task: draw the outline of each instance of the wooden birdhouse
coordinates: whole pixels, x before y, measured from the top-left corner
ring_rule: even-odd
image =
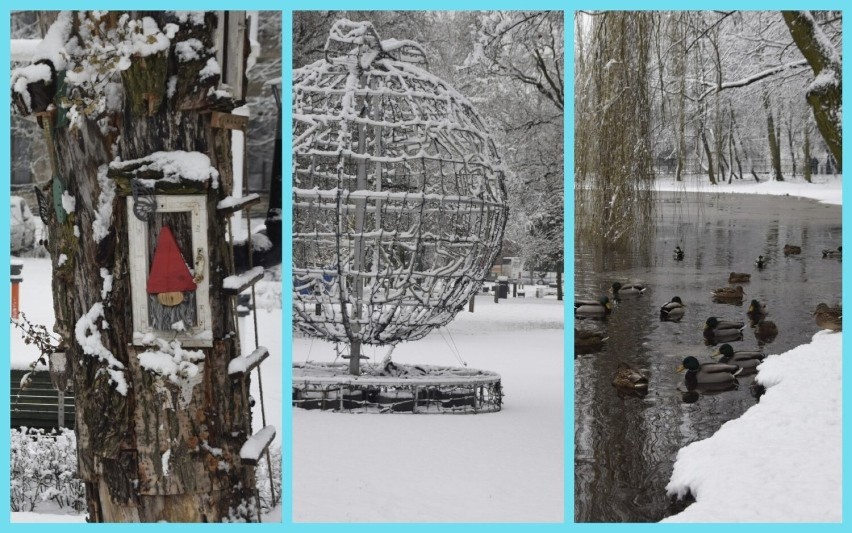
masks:
[[[207,231],[207,208],[205,195],[152,195],[153,206],[152,213],[145,219],[134,214],[134,198],[127,197],[129,253],[134,334],[134,345],[150,345],[155,337],[168,341],[177,340],[187,347],[212,347],[211,316],[209,302],[209,273]]]

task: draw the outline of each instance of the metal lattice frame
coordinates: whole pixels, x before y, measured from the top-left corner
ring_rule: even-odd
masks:
[[[342,20],[335,23],[326,46],[326,58],[294,71],[293,226],[294,325],[301,331],[330,341],[382,345],[417,339],[452,320],[479,287],[498,253],[508,212],[503,170],[495,145],[469,101],[450,86],[424,69],[426,56],[415,42],[394,40],[380,41],[371,24]]]

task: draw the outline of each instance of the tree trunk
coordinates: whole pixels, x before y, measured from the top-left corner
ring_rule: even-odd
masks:
[[[811,107],[820,133],[837,163],[838,170],[842,170],[842,93],[841,58],[814,20],[809,11],[782,11],[784,20],[796,45],[811,67],[816,78],[806,93],[807,100]]]
[[[564,296],[563,293],[563,278],[564,262],[560,260],[557,264],[556,272],[557,298],[558,301],[563,301]]]
[[[803,174],[806,182],[811,183],[812,181],[812,162],[811,164],[812,157],[810,147],[810,127],[806,119],[803,128]]]
[[[56,326],[72,364],[75,395],[79,474],[85,484],[90,520],[97,522],[217,522],[230,519],[256,520],[254,467],[242,466],[239,451],[251,432],[250,413],[245,388],[229,379],[228,364],[239,352],[239,339],[231,304],[220,288],[232,265],[228,251],[225,220],[216,212],[217,203],[230,194],[230,136],[226,130],[212,129],[210,108],[218,74],[199,81],[199,73],[213,56],[216,15],[207,11],[203,21],[167,12],[132,13],[130,19],[149,17],[163,30],[168,22],[178,26],[164,52],[145,57],[131,56],[132,67],[114,75],[105,100],[103,87],[79,86],[52,96],[55,103],[70,96],[79,119],[61,110],[53,123],[58,166],[54,171],[53,188],[75,202],[64,201],[66,216],[58,206],[48,225],[49,249],[54,268],[52,287]],[[201,195],[207,208],[207,238],[209,269],[209,302],[211,347],[192,348],[202,353],[197,363],[170,378],[143,365],[139,356],[149,348],[134,343],[129,241],[140,236],[129,233],[127,199],[131,192],[126,178],[109,179],[108,165],[117,158],[126,161],[177,150],[206,154],[219,173],[218,186],[211,182],[154,185],[158,194],[167,194],[169,189]],[[117,12],[81,17],[73,13],[71,38],[102,24],[108,29],[125,28]],[[175,43],[196,38],[201,44],[200,59],[181,62],[175,55]],[[71,52],[68,70],[88,59],[89,51],[81,48]],[[218,97],[216,110],[227,111],[236,106],[234,99]],[[96,31],[78,41],[88,47],[96,33],[99,40],[111,38]]]
[[[766,113],[767,127],[767,131],[773,178],[775,181],[784,181],[781,169],[780,150],[780,140],[775,129],[773,116],[768,93],[764,93],[763,104]]]
[[[713,185],[717,185],[717,181],[715,177],[713,164],[712,153],[709,144],[707,140],[706,135],[704,128],[702,128],[700,134],[701,141],[706,155],[708,160],[707,163],[707,171],[710,183]]]
[[[796,151],[794,148],[793,120],[792,111],[788,117],[787,128],[787,133],[788,145],[790,153],[792,169],[791,167],[791,175],[795,176],[797,172],[797,163],[795,155]]]

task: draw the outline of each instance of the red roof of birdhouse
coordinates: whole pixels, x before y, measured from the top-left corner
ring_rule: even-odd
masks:
[[[147,293],[156,294],[170,292],[196,291],[197,286],[177,245],[174,235],[168,226],[163,226],[160,231],[147,283]]]

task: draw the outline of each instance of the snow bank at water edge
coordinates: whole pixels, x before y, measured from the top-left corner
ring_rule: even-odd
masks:
[[[792,196],[813,199],[825,204],[842,205],[842,175],[816,175],[812,177],[813,183],[805,182],[803,178],[799,176],[788,177],[782,182],[763,179],[759,182],[749,179],[736,180],[731,183],[723,182],[716,185],[710,185],[707,177],[703,175],[689,175],[684,177],[684,181],[676,182],[672,176],[656,178],[655,183],[655,189],[660,192],[694,192],[760,194],[780,196]]]
[[[667,491],[671,495],[682,496],[690,492],[696,501],[680,514],[667,518],[664,522],[838,522],[842,520],[842,419],[841,374],[842,334],[823,331],[816,334],[811,342],[779,355],[772,355],[758,367],[757,381],[768,389],[759,402],[738,419],[727,422],[710,438],[693,443],[679,450]]]

